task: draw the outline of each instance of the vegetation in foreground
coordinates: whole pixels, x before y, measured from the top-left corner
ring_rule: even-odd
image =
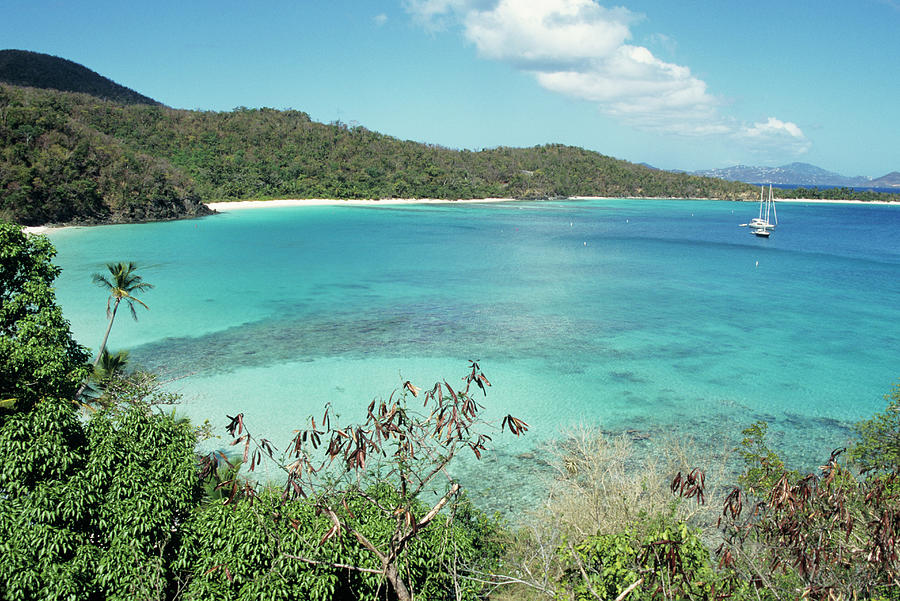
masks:
[[[458,388],[441,381],[425,392],[408,382],[386,401],[372,403],[358,425],[311,419],[283,454],[251,433],[241,414],[233,417],[230,429],[239,457],[196,456],[194,448],[203,432],[168,410],[177,398],[160,390],[151,374],[127,373],[124,356],[106,352],[92,372],[87,350],[75,343],[53,295],[53,248],[44,237],[26,237],[16,225],[0,224],[0,525],[0,596],[4,599],[620,599],[899,599],[897,458],[900,453],[900,386],[890,393],[886,410],[857,425],[858,441],[846,454],[835,452],[816,475],[789,471],[768,443],[765,423],[751,425],[739,450],[745,468],[733,485],[727,473],[717,483],[682,452],[675,452],[633,471],[628,443],[589,431],[577,432],[546,455],[557,471],[538,510],[511,523],[487,517],[467,502],[452,474],[452,457],[458,452],[489,453],[488,426],[480,420],[480,399],[489,382],[474,362]],[[285,486],[263,487],[248,479],[260,462],[272,462],[285,470]],[[501,427],[522,435],[528,424],[508,415]],[[74,393],[87,379],[90,392],[77,404]]]

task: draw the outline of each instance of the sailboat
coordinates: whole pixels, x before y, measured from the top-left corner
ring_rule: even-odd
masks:
[[[753,219],[747,224],[741,224],[742,227],[748,226],[751,228],[751,232],[758,236],[764,237],[768,237],[769,231],[775,228],[777,224],[777,214],[774,201],[772,186],[770,185],[768,195],[764,201],[764,187],[761,187],[759,216]],[[770,217],[774,219],[774,223],[769,221]]]

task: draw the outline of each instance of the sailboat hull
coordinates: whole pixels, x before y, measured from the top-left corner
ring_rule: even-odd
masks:
[[[757,230],[766,231],[766,236],[768,236],[767,230],[773,230],[777,224],[777,214],[775,211],[774,199],[771,185],[770,185],[768,197],[764,199],[764,189],[761,189],[760,198],[760,208],[759,217],[753,219],[747,224],[742,224],[750,227],[752,232],[757,235]],[[775,219],[775,223],[771,223],[769,220],[770,213]]]

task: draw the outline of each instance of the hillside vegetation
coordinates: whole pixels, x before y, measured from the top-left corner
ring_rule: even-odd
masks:
[[[578,148],[560,145],[463,151],[400,140],[359,127],[316,123],[304,112],[238,108],[230,112],[186,111],[151,105],[113,103],[88,95],[0,84],[0,216],[27,225],[82,222],[95,223],[177,218],[205,214],[201,202],[267,198],[432,198],[461,199],[487,197],[546,198],[585,196],[753,199],[757,191],[745,184],[656,170]]]
[[[0,218],[26,225],[38,225],[48,223],[105,223],[171,219],[208,214],[210,210],[200,203],[194,184],[183,172],[164,159],[147,154],[82,122],[74,113],[74,107],[105,103],[89,96],[0,85]]]

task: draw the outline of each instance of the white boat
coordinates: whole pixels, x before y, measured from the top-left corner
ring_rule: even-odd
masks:
[[[768,230],[764,228],[757,228],[752,230],[753,234],[759,237],[769,237],[771,232]]]
[[[753,219],[747,224],[741,224],[742,227],[749,226],[755,235],[757,230],[770,230],[775,228],[777,224],[777,213],[775,209],[772,186],[770,184],[768,196],[764,201],[764,187],[761,187],[759,216]],[[770,221],[770,217],[774,219],[774,223]]]

